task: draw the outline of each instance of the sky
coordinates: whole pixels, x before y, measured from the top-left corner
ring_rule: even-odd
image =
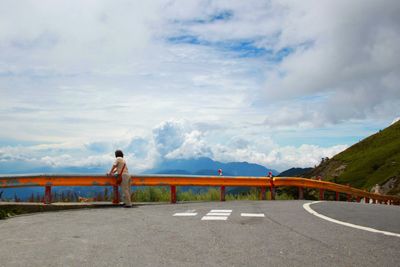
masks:
[[[39,166],[88,168],[110,166],[115,149],[123,149],[131,170],[141,172],[154,167],[164,160],[208,157],[222,162],[241,161],[253,162],[281,171],[293,167],[311,167],[318,164],[322,157],[331,157],[366,137],[388,126],[400,116],[400,2],[396,0],[266,1],[155,0],[143,1],[45,1],[14,1],[2,0],[0,7],[0,173],[11,169],[23,172]]]

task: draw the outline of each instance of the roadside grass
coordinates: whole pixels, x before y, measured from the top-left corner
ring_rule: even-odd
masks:
[[[28,213],[24,209],[20,207],[10,206],[0,206],[0,220],[3,219],[5,219],[19,214]]]
[[[134,191],[132,195],[132,202],[170,202],[170,192],[169,188],[165,187],[146,187],[144,188],[140,188]],[[220,189],[212,187],[207,189],[206,191],[196,192],[191,191],[193,190],[183,191],[177,190],[177,201],[220,201]],[[247,192],[236,194],[232,194],[228,193],[224,196],[227,201],[238,200],[260,200],[260,190],[257,188],[252,188]],[[280,200],[290,200],[295,199],[295,197],[285,192],[278,192],[275,197],[275,199]],[[270,193],[266,191],[266,199],[270,199]]]

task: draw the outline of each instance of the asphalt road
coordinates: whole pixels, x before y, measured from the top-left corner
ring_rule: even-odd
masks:
[[[0,266],[206,266],[396,266],[400,266],[400,238],[352,228],[326,221],[305,211],[302,205],[308,201],[236,201],[234,202],[219,202],[147,205],[138,206],[132,209],[112,208],[77,210],[26,215],[0,221]],[[400,207],[380,205],[330,202],[311,204],[314,211],[338,220],[400,234]],[[243,213],[257,217],[242,217]]]

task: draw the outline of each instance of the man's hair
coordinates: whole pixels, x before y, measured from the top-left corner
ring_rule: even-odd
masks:
[[[123,157],[123,152],[120,150],[116,150],[115,153],[115,157]]]

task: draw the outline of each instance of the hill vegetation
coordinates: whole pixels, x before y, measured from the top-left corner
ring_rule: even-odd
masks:
[[[343,184],[349,184],[355,187],[369,190],[377,184],[381,185],[384,194],[400,194],[400,121],[399,121],[373,135],[368,137],[344,151],[338,154],[331,159],[323,160],[320,165],[315,168],[311,171],[304,175],[305,177],[322,176],[324,180],[332,181]]]
[[[314,168],[291,168],[287,170],[282,172],[278,175],[276,176],[281,177],[300,177],[305,174],[311,171]]]

